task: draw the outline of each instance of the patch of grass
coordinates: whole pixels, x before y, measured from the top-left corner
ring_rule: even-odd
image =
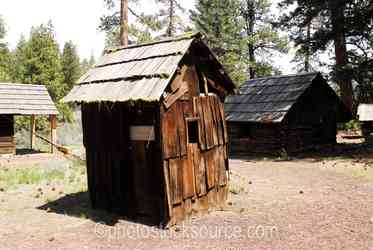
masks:
[[[44,181],[51,181],[60,179],[64,179],[65,175],[63,171],[58,170],[54,169],[50,170],[46,169],[30,167],[25,168],[0,168],[0,187],[6,190],[16,188],[20,185],[29,184],[38,184]]]
[[[333,168],[328,168],[329,171],[333,171],[339,173],[356,178],[363,178],[373,182],[373,167],[369,166],[337,166]]]
[[[233,182],[232,181],[229,185],[229,192],[236,195],[242,192],[243,190],[244,192],[244,187],[237,183]]]

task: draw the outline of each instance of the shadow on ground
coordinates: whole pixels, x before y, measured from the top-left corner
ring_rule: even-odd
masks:
[[[16,151],[16,155],[29,155],[36,154],[45,153],[45,152],[37,150],[25,148],[17,148]]]
[[[138,223],[149,226],[159,226],[148,219],[140,218],[135,219],[129,218],[102,210],[92,208],[91,205],[88,192],[78,192],[80,193],[69,194],[54,201],[47,203],[37,208],[52,213],[71,216],[81,218],[85,218],[97,223],[102,223],[109,226],[113,226],[119,222],[119,220],[133,222]]]
[[[49,212],[54,213],[76,217],[82,218],[86,218],[96,222],[104,223],[111,226],[116,224],[120,218],[120,217],[114,214],[111,214],[105,211],[100,210],[96,210],[91,207],[89,197],[89,192],[80,192],[73,194],[69,194],[54,201],[46,203],[37,209],[45,210]]]
[[[307,149],[300,153],[294,154],[287,154],[283,152],[281,153],[276,152],[270,153],[253,153],[234,155],[230,155],[230,159],[236,159],[250,161],[272,160],[277,161],[295,161],[299,160],[304,161],[318,162],[329,159],[336,159],[363,160],[371,162],[373,164],[373,135],[367,137],[364,142],[358,143],[350,143],[346,142],[329,145],[319,145],[311,147]]]

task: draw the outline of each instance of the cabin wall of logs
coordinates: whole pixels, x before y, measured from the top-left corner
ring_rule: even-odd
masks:
[[[93,207],[115,212],[130,218],[157,225],[173,225],[193,214],[206,212],[211,208],[224,206],[228,190],[228,156],[227,152],[228,136],[222,99],[211,91],[198,75],[195,66],[183,66],[175,77],[166,91],[163,102],[149,102],[141,101],[120,103],[116,102],[82,103],[83,142],[86,149],[87,169],[89,193]]]
[[[298,153],[316,145],[325,144],[333,144],[336,140],[335,133],[332,132],[328,134],[328,130],[333,131],[333,124],[330,129],[327,125],[317,124],[290,125],[285,123],[269,124],[247,123],[231,122],[227,124],[230,137],[230,153],[233,155],[241,155],[249,153],[257,153],[277,155],[282,152],[286,152],[292,154]]]

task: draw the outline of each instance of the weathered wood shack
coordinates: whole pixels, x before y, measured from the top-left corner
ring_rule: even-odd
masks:
[[[51,141],[56,143],[56,116],[58,112],[45,86],[43,85],[20,84],[14,83],[0,83],[0,155],[9,154],[16,154],[16,146],[14,138],[14,116],[20,115],[25,116],[30,116],[30,147],[33,148],[35,144],[36,137],[35,130],[36,126],[35,119],[35,115],[49,115],[51,122]]]
[[[227,74],[202,40],[200,34],[121,48],[107,53],[96,66],[80,79],[79,83],[63,101],[81,103],[84,140],[87,162],[89,193],[93,207],[109,210],[126,216],[133,219],[145,219],[152,223],[175,224],[194,212],[204,211],[215,206],[221,206],[225,203],[227,192],[227,174],[228,164],[227,149],[228,137],[224,115],[224,98],[236,88]]]
[[[239,94],[229,96],[225,103],[226,117],[230,139],[230,150],[231,154],[267,153],[276,154],[280,152],[295,153],[315,145],[336,143],[337,122],[347,122],[352,118],[351,114],[320,73],[315,72],[295,75],[267,77],[248,81],[240,87]]]

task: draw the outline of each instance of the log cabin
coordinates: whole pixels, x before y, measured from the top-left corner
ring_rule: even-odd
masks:
[[[212,208],[224,206],[227,195],[227,176],[228,164],[227,147],[228,139],[224,111],[224,98],[234,90],[235,86],[221,65],[203,41],[200,33],[170,39],[119,48],[107,52],[95,67],[89,71],[62,101],[80,103],[82,112],[83,138],[86,153],[89,193],[92,206],[114,212],[134,220],[164,226],[174,225],[194,213],[202,213]]]
[[[226,117],[230,139],[230,155],[243,155],[260,153],[276,155],[283,153],[295,154],[315,145],[330,144],[336,144],[337,122],[347,122],[352,119],[352,115],[344,104],[320,73],[313,72],[295,75],[275,76],[250,80],[243,84],[239,89],[239,93],[228,97],[225,103]]]
[[[16,154],[16,145],[14,135],[14,116],[30,116],[30,148],[34,150],[36,139],[36,116],[43,115],[50,116],[51,128],[51,137],[50,141],[55,144],[57,140],[57,117],[58,112],[45,86],[43,85],[38,85],[14,83],[0,83],[0,155],[12,155]],[[51,149],[52,153],[54,149],[52,145]]]

